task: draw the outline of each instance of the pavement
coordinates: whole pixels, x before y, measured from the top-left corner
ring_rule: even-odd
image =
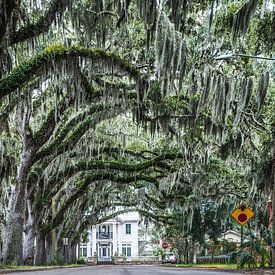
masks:
[[[167,275],[207,275],[263,275],[270,275],[275,274],[275,269],[270,268],[260,269],[262,268],[252,269],[244,269],[240,270],[236,269],[202,268],[196,267],[179,267],[181,268],[146,265],[131,265],[127,266],[123,265],[119,266],[106,265],[106,266],[101,265],[99,266],[89,266],[72,268],[65,268],[67,267],[60,268],[48,269],[42,268],[42,270],[33,270],[31,271],[27,269],[17,270],[6,270],[0,269],[0,274],[27,275],[83,275]]]
[[[229,271],[225,271],[204,269],[186,268],[175,268],[155,266],[144,266],[146,265],[138,266],[112,266],[97,266],[83,267],[63,269],[59,269],[40,271],[24,272],[24,275],[85,275],[167,275],[214,275],[233,275],[250,274],[248,273]],[[18,275],[23,275],[21,272],[9,272],[9,274]]]

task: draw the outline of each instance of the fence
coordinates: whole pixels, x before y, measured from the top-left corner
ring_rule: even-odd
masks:
[[[158,257],[160,256],[136,256],[134,257],[127,257],[126,262],[144,263],[157,263],[161,262],[161,258]]]
[[[218,255],[216,256],[208,255],[206,256],[197,256],[196,259],[197,263],[200,264],[218,263],[219,264],[226,264],[230,262],[230,256],[228,255]]]

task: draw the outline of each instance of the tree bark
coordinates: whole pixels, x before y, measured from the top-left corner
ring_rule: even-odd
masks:
[[[35,265],[45,265],[46,263],[46,258],[45,241],[45,234],[38,232],[36,240],[36,246],[35,261]]]
[[[27,201],[28,215],[28,219],[26,223],[23,238],[23,261],[25,265],[33,265],[34,261],[34,243],[35,239],[36,231],[34,220],[34,218],[31,207],[31,201],[29,200]]]
[[[46,262],[47,264],[51,264],[53,261],[53,245],[52,236],[52,232],[49,232],[46,236]]]
[[[35,233],[35,229],[33,223],[32,225],[28,225],[29,227],[29,229],[25,230],[25,235],[23,241],[23,261],[25,265],[33,265],[34,261],[34,247]]]
[[[68,247],[68,264],[72,264],[76,263],[76,245],[72,244],[71,243]]]
[[[26,185],[27,177],[30,167],[32,153],[29,149],[30,147],[26,146],[23,151],[21,157],[21,161],[18,169],[17,176],[17,190],[11,197],[11,209],[8,215],[5,229],[3,247],[2,257],[3,263],[8,264],[16,263],[17,264],[23,264],[23,241],[24,219],[25,210],[26,194]]]
[[[194,260],[194,242],[192,238],[190,239],[189,248],[189,263],[193,264]]]
[[[8,264],[23,264],[22,246],[23,230],[24,220],[22,211],[23,205],[24,190],[19,190],[17,194],[15,195],[15,199],[13,204],[13,208],[8,215],[6,224],[4,232],[4,236],[2,256],[3,263]]]

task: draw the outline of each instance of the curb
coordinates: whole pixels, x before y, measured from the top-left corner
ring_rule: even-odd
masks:
[[[33,269],[29,268],[31,269],[26,268],[22,269],[0,269],[0,274],[18,273],[28,272],[43,271],[54,270],[58,269],[62,269],[75,268],[86,267],[86,265],[83,265],[79,266],[60,266],[46,267],[37,268]]]

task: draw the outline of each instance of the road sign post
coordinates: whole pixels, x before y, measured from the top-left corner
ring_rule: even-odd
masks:
[[[243,203],[241,203],[240,206],[235,209],[231,214],[232,218],[236,221],[241,225],[241,238],[240,251],[243,252],[243,245],[244,239],[243,226],[254,216],[254,212]]]

